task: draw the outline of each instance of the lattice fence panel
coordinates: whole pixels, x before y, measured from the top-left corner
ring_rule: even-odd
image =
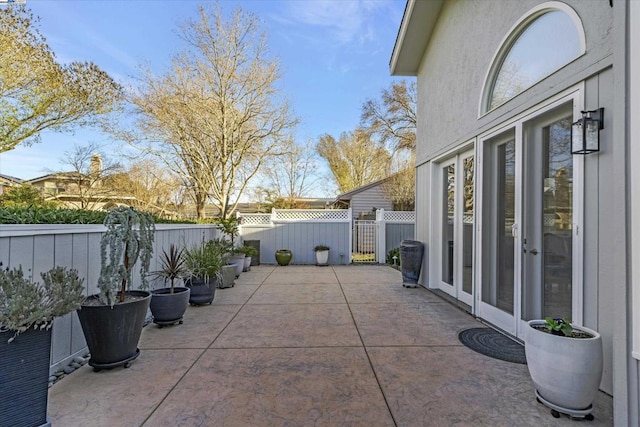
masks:
[[[271,214],[240,214],[241,221],[241,225],[269,225],[271,222]]]
[[[415,212],[411,211],[388,211],[384,210],[384,220],[388,222],[400,222],[415,223]]]
[[[282,210],[274,209],[272,215],[272,219],[274,222],[279,221],[315,221],[338,222],[351,221],[349,214],[349,210],[330,210],[326,209],[314,210]]]

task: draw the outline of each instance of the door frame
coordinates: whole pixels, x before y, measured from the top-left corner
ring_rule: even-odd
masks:
[[[430,288],[436,288],[473,308],[473,294],[464,293],[462,281],[462,254],[463,248],[461,244],[454,244],[453,284],[448,284],[442,280],[442,273],[443,257],[442,244],[443,234],[442,230],[443,216],[443,179],[442,170],[449,165],[455,165],[455,181],[454,218],[453,241],[462,243],[462,227],[463,215],[458,207],[462,204],[463,193],[461,181],[462,159],[469,157],[474,157],[474,203],[476,199],[475,179],[478,169],[475,158],[475,138],[463,144],[455,150],[447,153],[431,161],[431,186],[430,193],[436,197],[430,197],[432,214],[430,223],[429,244],[433,256],[429,257],[429,278]],[[476,260],[475,251],[476,238],[474,217],[472,237],[473,266]],[[475,286],[475,267],[472,272],[472,293]]]
[[[521,338],[528,323],[522,319],[522,250],[522,240],[523,202],[522,195],[524,188],[523,165],[524,123],[533,121],[538,117],[568,102],[572,102],[573,120],[580,118],[584,105],[584,81],[517,115],[478,135],[475,151],[476,160],[475,183],[476,204],[475,209],[476,218],[475,225],[476,239],[474,273],[474,314],[508,333]],[[491,165],[486,157],[490,151],[488,147],[492,139],[512,130],[515,132],[516,158],[515,172],[516,176],[515,216],[514,233],[514,299],[513,316],[482,301],[482,281],[485,256],[482,246],[485,231],[482,226],[485,206],[484,200],[491,200],[491,194],[486,194],[485,171],[485,164]],[[574,323],[581,324],[583,319],[583,229],[584,207],[584,156],[574,155],[573,160],[573,242],[572,319]]]

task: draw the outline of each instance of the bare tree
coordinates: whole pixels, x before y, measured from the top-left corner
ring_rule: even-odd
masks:
[[[382,144],[387,144],[393,153],[400,150],[415,151],[417,89],[415,80],[409,81],[403,80],[393,83],[390,88],[382,90],[380,100],[367,99],[362,107],[361,126],[373,136],[377,136]]]
[[[96,209],[113,200],[119,196],[108,180],[123,170],[121,164],[110,159],[102,152],[97,144],[92,143],[84,146],[74,145],[73,149],[65,152],[60,162],[63,166],[64,171],[54,172],[55,179],[58,180],[58,185],[64,188],[65,203],[81,209]]]
[[[319,180],[318,169],[319,160],[312,144],[308,143],[302,146],[296,145],[293,139],[288,139],[283,147],[285,151],[282,155],[272,157],[265,162],[261,172],[262,184],[258,186],[262,195],[266,196],[267,201],[272,203],[280,199],[280,205],[285,204],[290,208],[300,208],[296,199],[308,196],[309,192],[314,184]]]
[[[321,137],[317,145],[318,154],[327,161],[335,179],[340,192],[345,192],[388,176],[391,160],[391,156],[384,146],[372,140],[367,132],[357,128],[354,132],[343,132],[337,142],[331,135],[325,135]]]
[[[126,195],[131,197],[131,205],[142,210],[155,213],[162,216],[173,216],[176,212],[177,204],[175,200],[179,200],[182,189],[180,179],[160,163],[150,159],[143,159],[133,163],[122,172],[111,176],[108,181],[111,188],[118,194]]]
[[[218,207],[224,219],[235,208],[241,195],[267,158],[282,153],[281,143],[296,123],[286,102],[279,97],[275,86],[280,77],[278,61],[267,57],[266,35],[259,30],[258,19],[237,8],[229,21],[225,21],[217,4],[208,8],[200,7],[198,21],[189,21],[180,26],[180,33],[188,48],[174,57],[171,68],[164,76],[157,77],[147,70],[144,74],[142,87],[130,97],[138,112],[138,127],[151,144],[146,148],[161,159],[187,182],[196,204],[198,217],[203,219],[205,202],[209,199]],[[137,136],[129,135],[129,141],[135,141]]]
[[[121,87],[94,64],[89,62],[75,62],[65,65],[58,64],[54,55],[43,36],[34,25],[37,21],[24,6],[0,8],[0,152],[11,150],[19,144],[29,145],[40,140],[40,132],[46,129],[57,131],[67,131],[76,126],[96,124],[99,116],[115,109],[121,97]]]

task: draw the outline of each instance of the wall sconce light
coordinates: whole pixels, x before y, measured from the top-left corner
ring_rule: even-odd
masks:
[[[582,111],[582,118],[572,124],[572,154],[587,154],[599,151],[600,147],[599,135],[599,131],[604,128],[603,122],[604,112],[604,107],[599,109],[590,111]]]

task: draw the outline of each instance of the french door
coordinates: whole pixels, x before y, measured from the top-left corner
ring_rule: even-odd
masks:
[[[515,336],[520,336],[525,321],[548,316],[572,318],[576,311],[573,273],[579,267],[574,255],[576,242],[574,189],[578,188],[571,151],[571,126],[573,115],[573,103],[569,102],[525,120],[514,122],[512,126],[482,141],[482,154],[484,165],[482,175],[482,200],[480,238],[481,264],[479,268],[479,291],[476,296],[478,315]]]
[[[475,205],[474,188],[475,163],[473,149],[438,164],[438,171],[439,195],[437,223],[434,229],[435,240],[434,244],[439,247],[439,255],[431,269],[436,276],[432,282],[438,283],[438,288],[470,306],[473,304],[473,296],[474,226],[474,209]]]

